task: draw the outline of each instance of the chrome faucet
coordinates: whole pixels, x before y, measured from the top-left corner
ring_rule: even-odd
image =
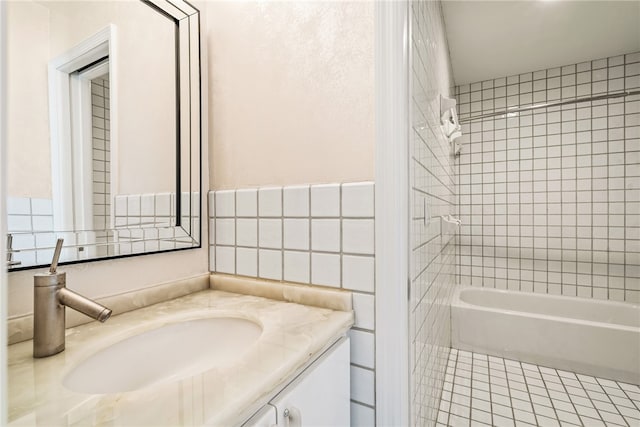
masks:
[[[60,238],[57,242],[51,266],[47,273],[38,274],[34,275],[34,325],[33,356],[37,358],[46,357],[59,353],[65,349],[65,305],[104,323],[111,315],[111,310],[66,288],[66,273],[56,271],[64,239]]]

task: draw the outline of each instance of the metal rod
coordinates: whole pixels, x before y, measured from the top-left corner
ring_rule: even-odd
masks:
[[[541,108],[549,108],[583,102],[597,101],[601,100],[617,98],[635,95],[640,95],[640,90],[635,90],[631,91],[627,91],[581,98],[577,98],[569,100],[552,102],[521,107],[516,107],[508,108],[499,112],[490,113],[473,116],[459,120],[460,123],[464,123],[482,119],[500,116],[518,112],[529,111]]]

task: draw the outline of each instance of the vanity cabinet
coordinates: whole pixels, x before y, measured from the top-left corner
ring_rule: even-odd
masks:
[[[350,426],[350,347],[348,338],[342,338],[322,355],[281,391],[264,407],[242,426],[245,427],[295,427],[318,426]]]

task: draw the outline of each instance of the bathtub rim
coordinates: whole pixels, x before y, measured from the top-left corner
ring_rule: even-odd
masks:
[[[622,325],[618,323],[603,322],[590,320],[578,319],[572,317],[542,314],[531,311],[525,311],[511,310],[504,308],[489,307],[465,302],[461,299],[461,293],[465,290],[471,290],[490,293],[509,294],[515,294],[519,295],[553,299],[556,298],[592,302],[597,301],[598,304],[608,305],[613,307],[630,306],[640,313],[640,304],[630,303],[573,296],[560,295],[503,289],[466,285],[457,285],[451,303],[451,309],[460,308],[483,311],[494,312],[498,311],[503,313],[520,317],[532,317],[540,319],[551,319],[562,322],[573,323],[577,323],[611,329],[620,329],[631,332],[640,333],[640,326],[636,326]]]

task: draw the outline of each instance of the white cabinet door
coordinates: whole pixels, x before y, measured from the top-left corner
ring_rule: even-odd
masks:
[[[277,410],[278,427],[305,427],[309,426],[337,427],[350,425],[350,347],[348,338],[343,338],[315,362],[271,401]]]
[[[270,405],[266,405],[255,414],[246,422],[241,427],[272,427],[276,425],[276,411],[274,407]]]

